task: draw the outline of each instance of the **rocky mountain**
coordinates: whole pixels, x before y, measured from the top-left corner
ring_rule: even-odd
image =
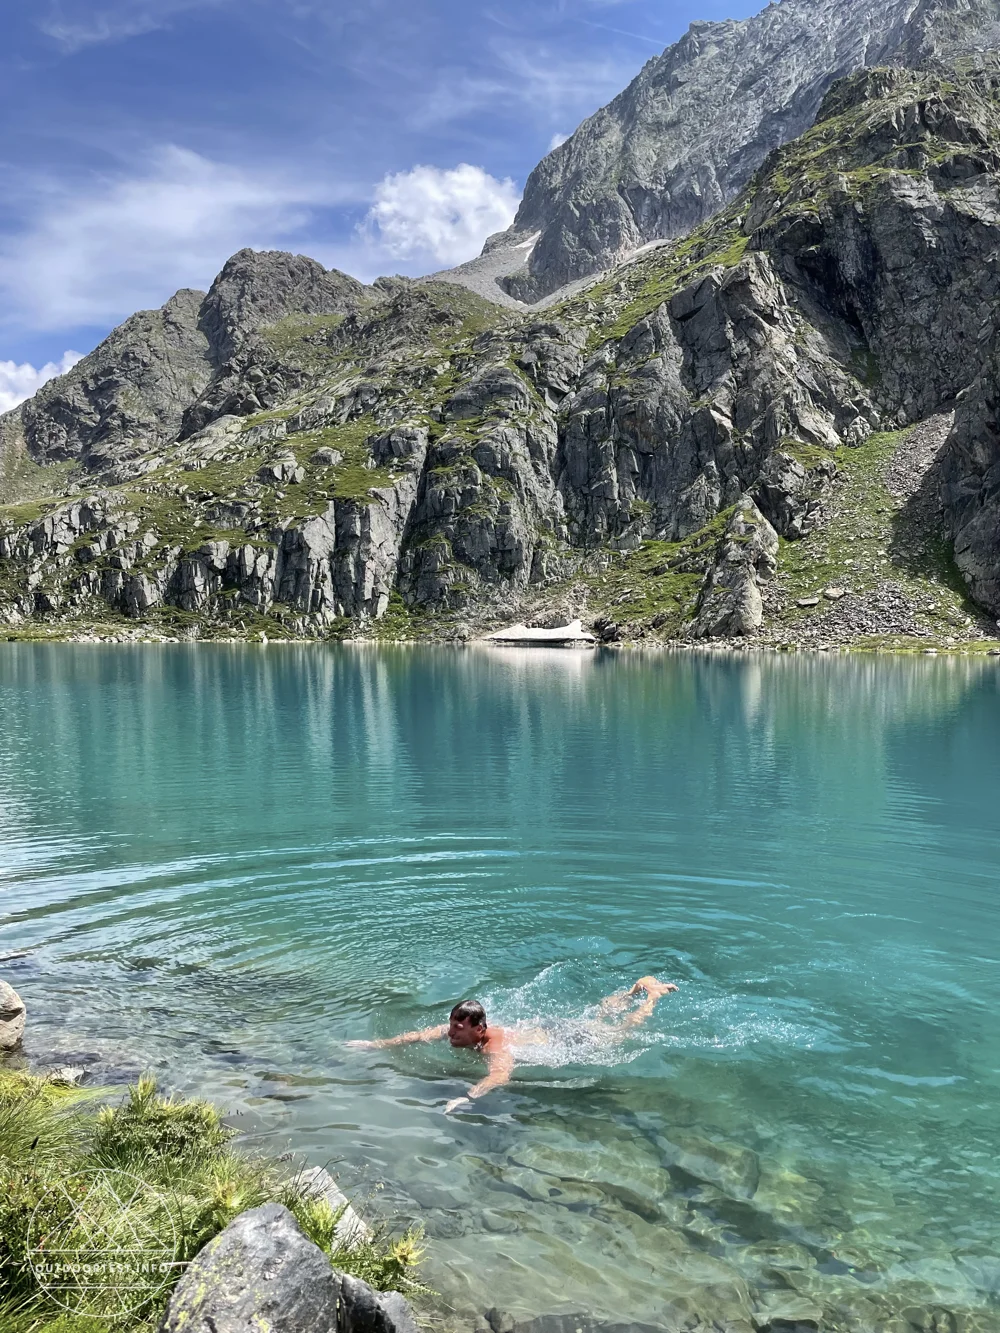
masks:
[[[502,282],[508,293],[531,303],[572,281],[591,275],[650,241],[681,236],[729,203],[744,187],[770,151],[804,132],[813,122],[826,91],[835,80],[864,68],[888,65],[934,68],[1000,45],[1000,0],[783,0],[748,20],[693,24],[683,39],[648,63],[622,95],[583,124],[569,140],[544,159],[530,177],[512,230],[491,240],[490,250],[511,251],[519,262]],[[515,248],[535,239],[527,260]]]
[[[20,451],[36,463],[79,462],[91,471],[122,461],[139,459],[178,436],[185,410],[214,382],[252,330],[290,315],[330,314],[349,310],[366,292],[361,284],[343,274],[327,272],[318,262],[303,257],[277,253],[265,257],[246,249],[230,259],[208,293],[180,290],[158,311],[136,313],[68,373],[47,383],[31,401],[0,419],[0,459],[6,458],[7,469]],[[261,409],[252,392],[246,398],[247,411]],[[285,387],[279,379],[270,389],[278,393]]]
[[[655,244],[538,312],[509,309],[450,281],[381,280],[369,289],[298,256],[245,251],[230,261],[208,295],[182,292],[160,311],[133,317],[75,369],[0,421],[0,619],[9,635],[468,636],[514,619],[553,624],[580,616],[606,641],[750,639],[772,644],[995,645],[1000,602],[997,256],[1000,251],[1000,62],[989,56],[949,72],[887,67],[859,72],[832,85],[806,133],[772,152],[734,201],[679,239]]]

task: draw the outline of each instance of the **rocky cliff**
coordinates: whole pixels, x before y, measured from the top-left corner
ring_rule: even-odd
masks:
[[[745,22],[695,23],[680,41],[649,62],[628,88],[544,160],[531,175],[512,230],[490,241],[492,250],[511,248],[537,238],[526,263],[503,281],[507,292],[530,303],[574,280],[593,274],[650,241],[682,235],[733,200],[772,150],[806,131],[830,86],[836,79],[869,66],[937,67],[1000,45],[999,0],[784,0]]]
[[[866,70],[832,86],[805,134],[771,153],[738,198],[681,239],[652,247],[538,314],[505,309],[451,283],[383,280],[368,289],[297,256],[241,252],[205,296],[182,292],[160,312],[134,317],[75,369],[0,421],[0,614],[9,634],[468,635],[513,618],[555,623],[581,615],[605,640],[754,638],[774,644],[992,644],[1000,602],[996,322],[1000,212],[1000,67],[989,57],[966,71]]]

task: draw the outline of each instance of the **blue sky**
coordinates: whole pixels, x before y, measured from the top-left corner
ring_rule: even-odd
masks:
[[[28,393],[72,351],[86,352],[133,310],[160,305],[180,286],[207,287],[227,256],[244,245],[298,250],[368,280],[382,272],[427,273],[473,256],[487,234],[509,222],[528,173],[550,146],[623,88],[647,60],[675,40],[693,19],[744,18],[761,7],[757,0],[236,0],[0,0],[0,113],[6,126],[0,163],[0,409]]]

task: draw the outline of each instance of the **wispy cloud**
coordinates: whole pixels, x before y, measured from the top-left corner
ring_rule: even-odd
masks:
[[[652,47],[659,51],[663,50],[667,44],[664,39],[655,37],[648,34],[641,34],[578,17],[575,21],[585,26],[635,40]]]
[[[426,258],[440,265],[453,266],[478,255],[487,236],[508,227],[514,218],[521,194],[511,179],[498,180],[479,167],[463,164],[449,171],[421,165],[409,171],[387,176],[377,189],[374,202],[362,227],[362,237],[390,256],[406,260]]]
[[[306,172],[291,178],[271,169],[251,170],[212,161],[187,149],[167,145],[155,151],[138,168],[115,179],[93,179],[81,189],[48,178],[20,188],[29,192],[29,204],[20,228],[0,239],[0,287],[7,320],[38,331],[112,323],[137,309],[159,304],[179,286],[206,286],[230,254],[245,245],[262,248],[291,243],[308,232],[318,213],[351,197],[347,188],[336,189]]]
[[[450,123],[460,123],[481,112],[511,114],[529,108],[534,118],[547,128],[550,124],[576,124],[620,91],[636,73],[635,62],[612,55],[596,58],[565,56],[549,46],[502,40],[492,42],[494,59],[490,75],[469,75],[459,70],[441,71],[436,80],[413,102],[411,122],[423,130],[433,130]]]
[[[38,21],[38,27],[47,36],[57,43],[64,53],[72,54],[87,47],[104,43],[121,41],[166,27],[174,16],[193,9],[214,7],[225,0],[130,0],[126,3],[113,3],[96,6],[76,0],[56,0]]]
[[[12,361],[0,361],[0,415],[33,395],[47,381],[70,370],[83,357],[80,353],[68,350],[57,363],[50,362],[38,369],[29,363],[17,364]]]
[[[598,56],[563,56],[559,50],[547,45],[505,41],[493,44],[497,60],[512,96],[528,101],[533,107],[566,120],[571,113],[586,113],[597,108],[619,92],[634,77],[636,70],[634,59],[612,54]]]
[[[286,174],[270,168],[249,169],[212,161],[187,149],[167,145],[116,178],[93,178],[75,187],[50,179],[17,185],[16,194],[30,197],[19,228],[0,238],[0,327],[46,332],[114,325],[138,309],[158,307],[179,287],[207,288],[230,254],[243,247],[295,249],[369,281],[386,270],[419,273],[457,264],[478,254],[487,236],[510,225],[521,195],[511,179],[496,179],[479,166],[463,164],[449,170],[424,165],[388,175],[375,186],[332,187],[321,172],[301,170]],[[34,368],[11,366],[6,371],[29,385]],[[349,220],[364,214],[360,227]]]

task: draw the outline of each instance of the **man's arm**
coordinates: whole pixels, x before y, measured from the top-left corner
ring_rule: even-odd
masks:
[[[388,1048],[418,1042],[428,1042],[443,1038],[447,1033],[448,1029],[447,1025],[439,1025],[434,1027],[402,1034],[393,1038],[373,1040],[354,1040],[346,1042],[346,1046],[357,1048]]]
[[[514,1056],[508,1051],[504,1049],[488,1054],[489,1071],[485,1078],[470,1088],[466,1096],[454,1099],[447,1104],[445,1109],[446,1113],[450,1113],[465,1102],[476,1099],[509,1082],[515,1066]]]
[[[669,993],[676,992],[678,988],[675,984],[662,982],[650,976],[639,979],[627,993],[627,997],[645,993],[645,1000],[633,1011],[622,1018],[623,1026],[639,1026],[652,1015],[660,998]]]

